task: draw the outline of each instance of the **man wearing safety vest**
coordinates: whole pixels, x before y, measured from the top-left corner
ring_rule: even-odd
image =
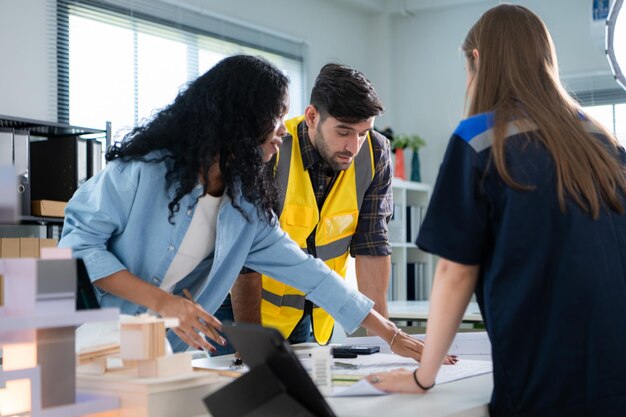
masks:
[[[354,256],[357,282],[360,291],[375,302],[375,309],[387,318],[387,291],[390,273],[390,259],[391,249],[387,235],[387,224],[392,212],[392,173],[389,140],[373,130],[375,117],[382,113],[384,108],[372,85],[361,72],[344,65],[328,64],[322,68],[316,80],[304,115],[285,122],[289,134],[284,138],[275,165],[280,191],[279,219],[281,228],[306,252],[318,258],[342,276],[346,275],[348,255]],[[334,320],[323,310],[304,298],[304,294],[265,275],[244,270],[231,291],[235,321],[260,322],[264,325],[277,328],[292,344],[311,340],[311,333],[317,343],[326,344],[332,335]]]

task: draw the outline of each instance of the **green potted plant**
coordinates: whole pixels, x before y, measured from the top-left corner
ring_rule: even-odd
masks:
[[[414,134],[394,134],[391,144],[396,156],[396,164],[394,172],[396,172],[398,177],[404,178],[404,156],[403,149],[410,149],[412,152],[411,171],[410,181],[422,182],[421,181],[419,155],[418,150],[426,145],[426,141],[418,135]]]

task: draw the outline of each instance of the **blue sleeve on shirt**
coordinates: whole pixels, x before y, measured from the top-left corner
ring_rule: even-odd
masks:
[[[481,184],[484,168],[479,156],[469,143],[468,138],[462,138],[455,133],[450,141],[444,157],[430,203],[416,243],[421,249],[457,263],[475,265],[483,262],[487,239],[488,202],[481,189]]]

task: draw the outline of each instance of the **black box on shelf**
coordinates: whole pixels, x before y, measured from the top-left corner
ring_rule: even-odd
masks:
[[[101,166],[101,143],[93,139],[87,139],[75,136],[59,137],[31,141],[30,146],[32,174],[31,188],[32,200],[45,200],[68,201],[80,185],[100,170]]]
[[[110,123],[107,122],[105,129],[96,129],[46,121],[42,121],[10,116],[0,115],[0,166],[11,166],[16,173],[16,195],[21,203],[19,222],[39,222],[43,220],[33,218],[32,203],[38,200],[52,200],[56,202],[67,202],[79,186],[102,169],[102,143],[110,144]],[[46,224],[56,223],[58,220],[45,219]],[[49,227],[47,235],[54,235],[53,228]],[[35,203],[36,208],[40,208],[41,203]]]

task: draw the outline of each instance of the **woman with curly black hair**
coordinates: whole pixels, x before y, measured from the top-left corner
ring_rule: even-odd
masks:
[[[136,128],[106,153],[109,162],[104,170],[80,187],[68,204],[60,246],[72,248],[75,256],[83,259],[103,307],[119,307],[122,313],[135,314],[150,310],[162,316],[179,318],[180,326],[167,334],[174,351],[184,350],[186,345],[216,351],[198,332],[223,345],[227,342],[212,331],[213,327],[220,329],[222,324],[211,314],[217,310],[243,266],[268,274],[304,292],[310,300],[330,313],[350,332],[361,325],[393,344],[395,353],[418,358],[421,346],[371,309],[373,302],[348,286],[322,262],[305,254],[278,226],[273,213],[278,199],[269,162],[276,153],[286,132],[283,120],[288,110],[288,79],[276,68],[265,60],[249,56],[233,56],[223,60],[188,86],[174,101],[143,126]],[[183,297],[184,289],[192,293],[195,303]]]

